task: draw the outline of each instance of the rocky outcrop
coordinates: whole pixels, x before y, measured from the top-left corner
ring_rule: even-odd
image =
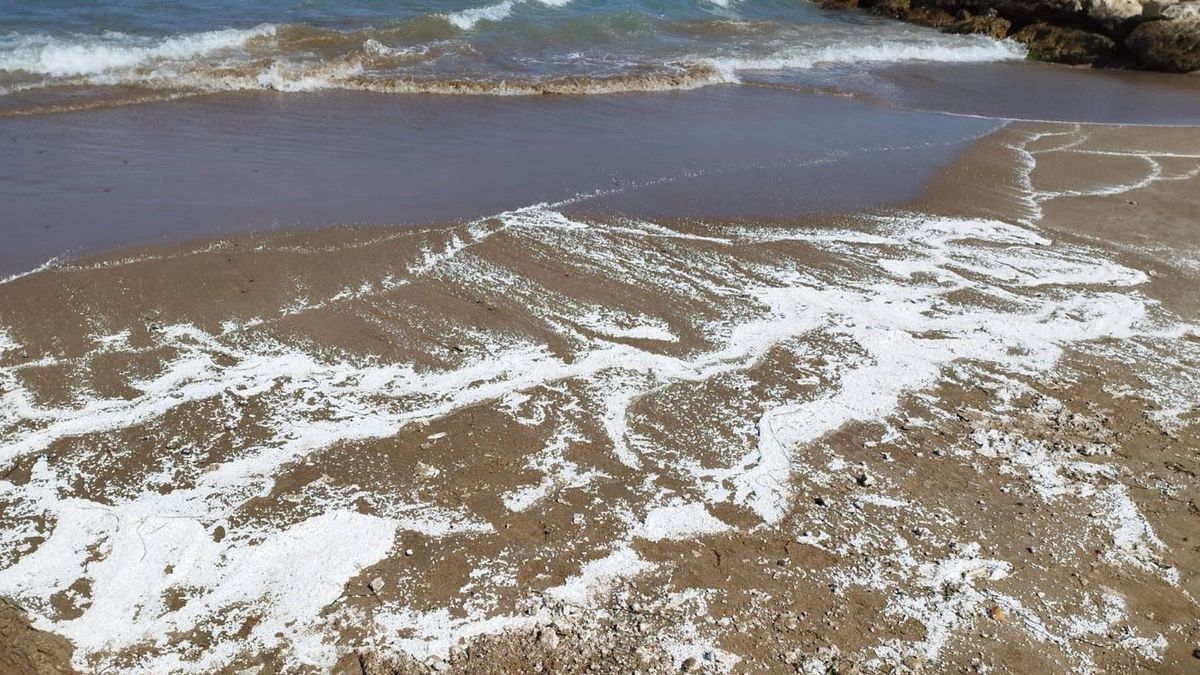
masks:
[[[1172,21],[1166,20],[1152,21],[1140,24],[1131,31],[1126,41],[1126,45],[1142,64],[1155,69],[1170,72],[1188,72],[1200,70],[1200,18]]]
[[[997,39],[1011,39],[1025,44],[1031,58],[1065,64],[1137,68],[1175,72],[1200,71],[1200,0],[986,0],[816,0],[827,9],[861,9],[875,14],[956,33],[982,34]]]
[[[1103,35],[1076,29],[1059,27],[1044,23],[1040,23],[1027,26],[1012,34],[1012,39],[1026,45],[1030,57],[1038,60],[1075,65],[1090,65],[1111,63],[1115,58],[1117,50],[1115,41]]]
[[[968,15],[944,27],[945,32],[965,34],[984,34],[998,40],[1003,39],[1009,34],[1012,25],[1009,20],[996,16],[976,16]]]

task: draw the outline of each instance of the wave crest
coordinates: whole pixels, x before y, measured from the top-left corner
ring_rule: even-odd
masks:
[[[277,26],[270,24],[263,24],[250,29],[228,29],[176,36],[155,40],[110,31],[99,36],[78,36],[64,39],[45,35],[19,36],[0,46],[0,71],[14,71],[59,77],[98,75],[113,71],[134,69],[162,61],[178,61],[199,59],[242,48],[254,40],[275,37]]]
[[[532,2],[549,7],[560,7],[567,4],[572,0],[505,0],[497,4],[457,11],[443,15],[446,20],[454,26],[462,30],[471,30],[481,21],[497,22],[508,18],[512,13],[516,5],[523,2]]]
[[[153,39],[112,32],[96,36],[9,35],[0,38],[0,116],[112,105],[222,91],[267,90],[298,92],[339,89],[393,93],[479,95],[601,94],[691,89],[708,85],[740,83],[744,74],[799,72],[827,65],[887,64],[914,61],[964,63],[1018,59],[1025,55],[1020,45],[972,36],[903,33],[864,41],[852,35],[823,33],[783,44],[775,40],[687,40],[703,47],[687,50],[640,43],[619,49],[589,43],[525,50],[457,33],[441,19],[426,17],[421,23],[342,31],[310,26],[264,24],[248,29],[230,29]],[[509,0],[473,10],[475,19],[458,22],[469,27],[519,2],[561,7],[571,0]]]

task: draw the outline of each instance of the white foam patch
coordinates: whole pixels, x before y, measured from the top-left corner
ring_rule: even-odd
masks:
[[[420,611],[407,607],[391,607],[375,611],[373,621],[378,634],[377,647],[396,653],[402,653],[422,661],[434,658],[442,658],[455,646],[480,636],[492,635],[529,628],[537,624],[539,616],[481,616],[474,614],[465,617],[455,616],[447,609]]]
[[[14,340],[5,328],[0,327],[0,355],[6,352],[19,350],[22,346]]]
[[[33,587],[50,592],[65,590],[81,577],[91,583],[91,602],[77,619],[38,624],[67,637],[84,656],[146,643],[166,647],[171,634],[203,629],[213,642],[208,648],[195,647],[148,658],[142,664],[151,670],[199,672],[217,670],[248,648],[259,650],[281,648],[298,663],[330,668],[339,654],[319,613],[342,594],[347,581],[364,567],[384,557],[392,547],[395,526],[384,519],[351,512],[330,512],[248,540],[215,542],[185,496],[149,497],[106,508],[85,500],[45,500],[55,524],[54,534],[43,545],[0,573],[0,594],[26,596]],[[167,608],[164,597],[173,589],[188,595],[188,602],[178,609]],[[43,490],[55,490],[43,461],[33,481]],[[74,544],[88,541],[99,542],[100,559]],[[248,635],[238,635],[239,628],[257,618]]]
[[[603,594],[617,583],[630,578],[654,568],[653,564],[642,559],[632,549],[622,546],[604,557],[584,564],[578,574],[570,578],[562,585],[548,590],[547,595],[565,603],[581,606],[585,606],[594,598]]]
[[[634,536],[653,541],[668,539],[690,539],[702,535],[722,533],[731,529],[727,524],[711,515],[703,504],[696,502],[690,502],[657,507],[650,510],[643,519],[639,527],[634,530]]]
[[[578,323],[601,335],[612,338],[650,340],[665,342],[678,342],[678,336],[673,333],[666,322],[652,317],[624,315],[600,308],[576,319]]]

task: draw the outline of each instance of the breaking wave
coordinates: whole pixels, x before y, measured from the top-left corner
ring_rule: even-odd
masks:
[[[295,24],[261,24],[247,29],[224,29],[158,38],[111,31],[90,35],[11,34],[0,37],[0,115],[108,105],[215,92],[258,90],[302,92],[340,89],[392,93],[479,95],[598,94],[675,90],[753,81],[754,73],[771,73],[772,79],[827,66],[862,67],[914,61],[964,63],[1018,59],[1025,55],[1022,46],[973,36],[952,36],[904,27],[796,29],[770,22],[712,19],[659,21],[652,25],[631,14],[556,20],[550,25],[515,21],[510,28],[493,27],[520,6],[565,7],[571,0],[507,0],[499,4],[351,30]]]
[[[92,76],[138,69],[157,62],[181,62],[215,57],[231,50],[243,48],[253,40],[276,37],[276,25],[264,24],[254,28],[242,30],[229,29],[155,39],[149,39],[110,31],[98,36],[79,36],[60,38],[46,35],[14,36],[0,40],[0,71],[13,71],[57,77]]]
[[[481,21],[489,21],[496,22],[508,18],[512,13],[515,6],[522,2],[529,2],[549,7],[559,7],[567,4],[572,0],[505,0],[497,4],[451,12],[445,15],[446,20],[456,27],[463,30],[471,30]]]

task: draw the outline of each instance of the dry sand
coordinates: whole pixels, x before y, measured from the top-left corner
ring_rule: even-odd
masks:
[[[1200,641],[1200,515],[1196,505],[1200,467],[1200,136],[1195,130],[1016,123],[977,143],[915,202],[890,211],[786,222],[637,221],[589,212],[587,202],[541,205],[458,226],[270,235],[80,261],[0,284],[0,596],[0,664],[47,673],[73,668],[83,672],[737,672],[1195,672]]]

